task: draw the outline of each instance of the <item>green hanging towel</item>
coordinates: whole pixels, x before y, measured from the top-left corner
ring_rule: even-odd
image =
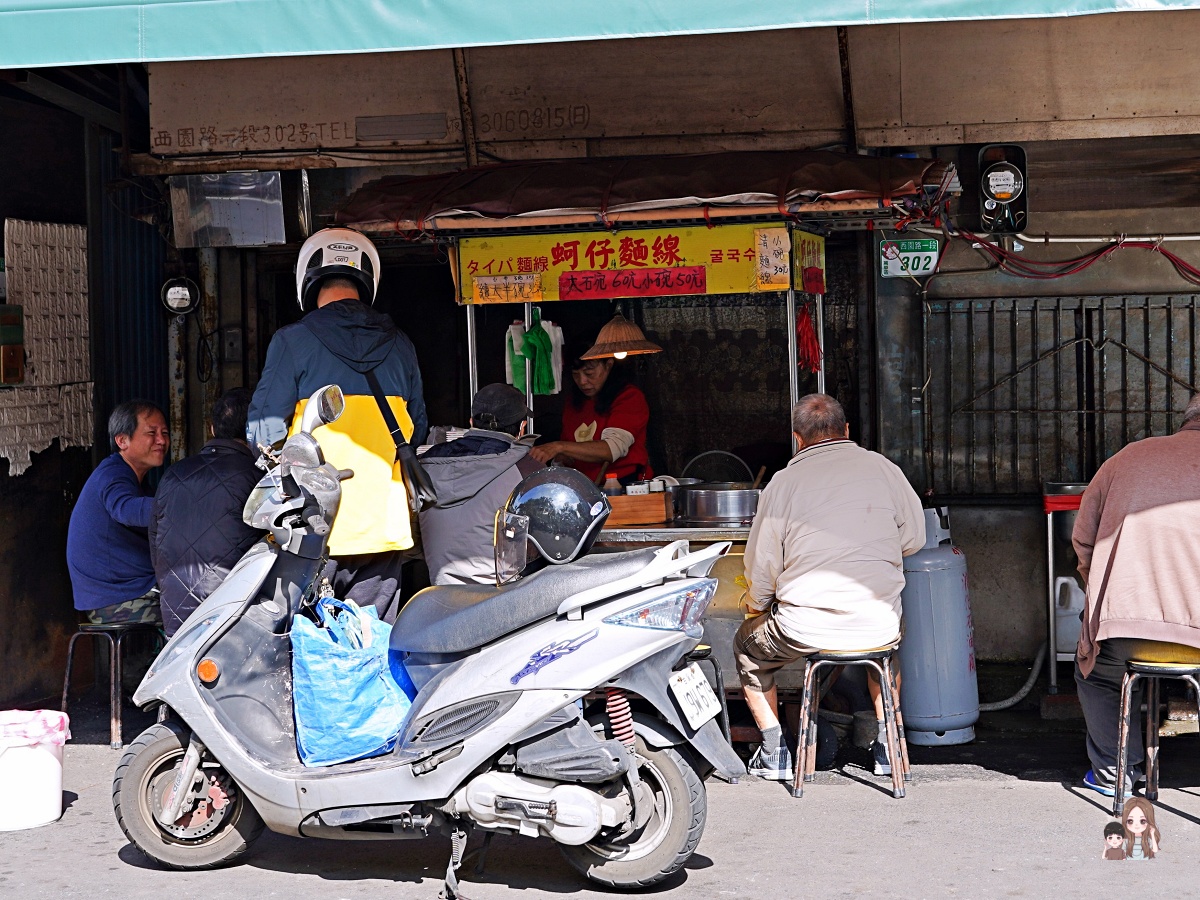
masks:
[[[553,363],[553,351],[551,337],[541,325],[539,312],[535,307],[530,328],[524,335],[520,354],[533,366],[532,389],[534,394],[545,395],[553,394],[555,389],[555,375]],[[514,376],[516,373],[516,366],[514,366]]]

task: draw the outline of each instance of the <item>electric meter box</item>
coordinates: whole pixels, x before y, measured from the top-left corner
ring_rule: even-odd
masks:
[[[1012,144],[989,144],[982,147],[978,154],[978,187],[980,232],[997,235],[1018,234],[1028,228],[1027,185],[1026,181],[1027,163],[1025,151],[1021,146]]]

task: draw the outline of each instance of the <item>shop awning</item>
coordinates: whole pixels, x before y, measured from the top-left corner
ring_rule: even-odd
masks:
[[[913,211],[950,187],[954,167],[941,160],[855,156],[821,151],[749,151],[650,157],[560,160],[500,164],[417,178],[388,177],[363,185],[337,214],[337,222],[371,232],[401,234],[573,226],[609,226],[651,222],[762,217],[886,222]]]
[[[600,3],[553,0],[203,0],[150,0],[138,4],[120,0],[0,0],[0,68],[394,51],[748,31],[826,26],[1069,16],[1111,12],[1198,8],[1200,0],[855,0],[826,0],[820,3],[795,0],[757,0],[753,3],[731,3],[726,0],[610,0]]]

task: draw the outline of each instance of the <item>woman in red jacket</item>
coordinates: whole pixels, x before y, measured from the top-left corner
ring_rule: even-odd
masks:
[[[630,382],[628,373],[610,357],[590,360],[576,358],[571,361],[572,385],[564,407],[561,439],[534,447],[530,455],[544,463],[557,460],[572,466],[594,481],[598,479],[602,466],[608,462],[607,474],[615,474],[624,485],[652,476],[645,442],[649,410],[644,393]]]

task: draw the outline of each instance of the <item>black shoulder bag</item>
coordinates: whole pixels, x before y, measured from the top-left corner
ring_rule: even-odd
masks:
[[[415,452],[404,436],[374,371],[370,370],[364,374],[395,445],[395,461],[400,464],[402,477],[408,497],[410,507],[414,514],[437,503],[436,490],[431,480],[416,456]]]

